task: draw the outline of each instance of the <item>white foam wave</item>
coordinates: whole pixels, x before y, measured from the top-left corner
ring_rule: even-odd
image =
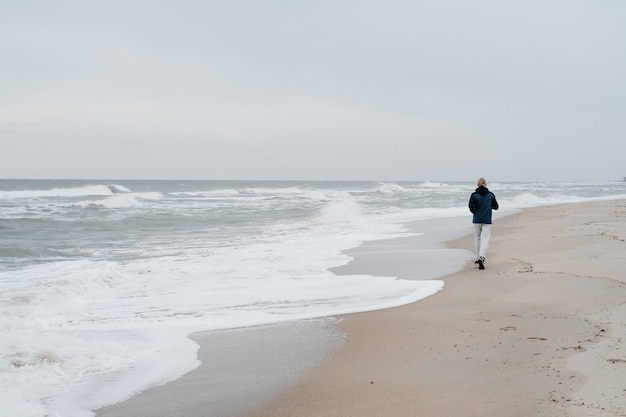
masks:
[[[238,190],[232,189],[219,189],[217,190],[201,191],[197,191],[175,192],[171,193],[172,196],[189,197],[200,198],[227,197],[238,196],[241,194]]]
[[[133,193],[134,196],[141,199],[148,200],[160,200],[164,198],[164,194],[157,192],[144,192],[142,193]]]
[[[326,222],[330,223],[337,222],[348,222],[356,220],[362,217],[363,213],[361,206],[354,200],[348,197],[339,198],[329,203],[320,209],[317,219],[320,222]]]
[[[207,248],[189,251],[183,256],[164,257],[121,264],[107,261],[68,261],[35,266],[11,273],[0,273],[0,280],[13,282],[13,286],[5,285],[0,301],[6,308],[0,320],[0,364],[0,386],[9,387],[17,381],[24,384],[16,388],[12,400],[1,405],[12,412],[23,409],[18,415],[38,417],[45,415],[89,415],[84,412],[145,388],[149,384],[166,382],[195,366],[195,349],[178,350],[178,363],[172,364],[162,357],[176,347],[188,343],[186,336],[193,331],[256,325],[391,307],[429,296],[441,288],[442,282],[405,281],[390,277],[352,276],[334,276],[325,267],[346,263],[347,256],[337,253],[338,249],[352,247],[360,238],[349,234],[339,239],[324,233],[327,229],[298,229],[300,235],[289,234],[274,237],[265,243],[250,242],[244,246],[215,248],[207,254]],[[124,385],[103,396],[68,397],[64,392],[93,393],[88,386],[93,379],[104,378],[109,374],[113,379],[97,386]],[[170,363],[164,374],[154,374],[154,369],[163,370],[163,362]],[[353,201],[333,206],[354,208]],[[135,375],[133,384],[128,383],[127,373]],[[47,397],[43,410],[38,401]]]
[[[384,194],[390,194],[403,193],[409,191],[404,187],[398,184],[394,183],[379,182],[376,191],[381,193]]]
[[[274,188],[259,187],[257,188],[243,188],[239,191],[243,194],[266,195],[273,195],[271,196],[280,195],[288,195],[301,194],[303,193],[303,189],[297,186],[292,186],[294,187]]]
[[[16,190],[0,191],[0,198],[35,198],[58,197],[70,197],[93,196],[105,196],[112,195],[113,191],[106,185],[91,185],[89,186],[70,188],[55,188],[48,190]]]
[[[128,195],[117,195],[100,201],[85,202],[82,204],[90,205],[94,205],[109,209],[117,209],[135,207],[141,205],[136,196]]]
[[[446,188],[450,187],[450,185],[443,183],[438,183],[427,181],[425,181],[419,185],[422,188],[429,188],[433,189]]]
[[[509,200],[508,205],[515,208],[533,207],[538,206],[552,204],[558,204],[578,202],[592,199],[588,198],[583,198],[576,196],[570,196],[562,194],[554,194],[543,196],[539,196],[532,193],[522,193],[515,196]]]

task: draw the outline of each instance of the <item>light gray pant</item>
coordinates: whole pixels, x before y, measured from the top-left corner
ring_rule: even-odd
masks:
[[[491,230],[491,224],[474,223],[475,246],[476,260],[480,258],[485,258],[488,250]]]

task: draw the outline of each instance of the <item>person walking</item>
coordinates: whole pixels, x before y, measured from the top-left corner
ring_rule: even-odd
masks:
[[[471,195],[469,201],[469,209],[473,216],[476,258],[475,263],[479,264],[479,269],[485,269],[484,265],[489,244],[492,221],[492,210],[498,210],[499,206],[495,196],[487,187],[487,181],[482,177],[477,180],[477,188]]]

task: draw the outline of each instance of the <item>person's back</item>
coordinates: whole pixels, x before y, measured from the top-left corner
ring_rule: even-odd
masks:
[[[492,210],[498,210],[499,206],[495,196],[492,192],[488,190],[485,178],[478,178],[476,190],[471,194],[469,202],[469,209],[473,215],[473,221],[475,229],[475,240],[476,262],[480,269],[484,269],[484,263],[486,256],[489,243],[492,220]]]
[[[471,196],[469,205],[470,211],[474,214],[473,219],[473,223],[492,224],[492,210],[498,210],[499,206],[494,194],[485,186],[480,185]]]

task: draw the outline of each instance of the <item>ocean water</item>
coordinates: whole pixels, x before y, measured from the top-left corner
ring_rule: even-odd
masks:
[[[342,252],[366,241],[410,235],[404,224],[417,219],[468,217],[467,202],[475,184],[467,182],[343,182],[0,180],[0,417],[91,416],[93,410],[122,399],[150,385],[174,379],[197,366],[197,346],[187,336],[196,331],[242,327],[385,308],[417,301],[443,289],[443,282],[432,277],[433,269],[443,275],[461,268],[472,253],[433,257],[439,264],[424,265],[424,279],[410,280],[366,275],[336,276],[327,269],[348,263],[350,258]],[[566,183],[490,183],[504,212],[537,205],[626,197],[626,182],[611,181]]]

